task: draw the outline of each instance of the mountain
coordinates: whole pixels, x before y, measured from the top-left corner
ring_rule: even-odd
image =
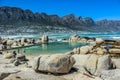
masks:
[[[17,33],[31,33],[47,32],[45,31],[51,32],[70,31],[90,31],[94,32],[101,31],[99,32],[114,31],[119,31],[120,29],[120,21],[107,20],[95,21],[91,18],[89,17],[83,18],[80,16],[81,17],[77,17],[72,14],[61,17],[60,17],[57,15],[48,15],[45,13],[33,13],[32,11],[28,10],[24,10],[20,8],[12,7],[0,7],[0,30],[1,34],[4,33],[14,34]]]

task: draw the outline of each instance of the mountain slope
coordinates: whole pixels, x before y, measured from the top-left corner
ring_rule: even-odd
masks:
[[[91,31],[95,32],[100,31],[100,32],[111,31],[119,31],[120,29],[120,21],[105,20],[99,21],[95,21],[91,18],[89,17],[83,18],[80,16],[81,17],[76,17],[72,14],[61,17],[60,17],[57,15],[48,15],[45,13],[33,13],[32,11],[28,10],[22,10],[21,8],[11,7],[0,7],[0,27],[1,31],[4,33],[6,31],[10,32],[9,33],[13,32],[13,34],[16,32],[22,33],[25,32],[37,33],[41,31],[45,32],[47,31],[64,30],[62,31],[69,30],[86,31]],[[13,30],[10,29],[12,28]],[[2,31],[3,30],[4,28],[4,31]]]

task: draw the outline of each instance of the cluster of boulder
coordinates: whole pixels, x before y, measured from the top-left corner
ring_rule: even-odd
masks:
[[[27,46],[33,45],[35,42],[35,40],[33,39],[22,38],[19,40],[11,39],[7,38],[9,39],[4,39],[0,40],[0,50],[4,50],[18,47]]]
[[[84,79],[80,78],[74,79],[76,78],[75,76],[73,80],[79,80],[77,79],[86,80],[105,80],[103,79],[108,80],[111,78],[108,78],[109,74],[106,76],[107,70],[109,73],[109,71],[113,69],[113,70],[118,71],[120,68],[119,60],[120,62],[119,56],[120,52],[119,41],[108,40],[104,40],[100,38],[96,38],[96,39],[90,42],[89,45],[84,46],[73,49],[74,50],[66,53],[67,54],[57,55],[46,55],[40,56],[36,58],[33,67],[34,70],[37,71],[49,73],[53,73],[55,74],[62,73],[68,74],[72,69],[76,70],[76,72],[86,76],[91,77],[88,79]],[[76,36],[75,35],[73,39],[73,37],[71,38],[70,39],[71,42],[78,42],[80,41],[80,37]],[[117,78],[115,77],[111,77],[114,78],[110,80],[114,80]],[[68,80],[72,79],[69,75],[69,79]],[[99,77],[99,79],[96,79],[96,77]],[[116,73],[112,74],[115,75]],[[69,60],[69,65],[68,63]],[[89,79],[92,78],[94,79]],[[71,76],[73,76],[72,74]],[[118,75],[117,77],[119,77]]]
[[[37,40],[36,43],[39,44],[44,43],[44,44],[48,43],[49,39],[47,35],[43,35],[42,38]]]
[[[20,40],[11,39],[7,38],[9,39],[0,39],[0,50],[4,50],[14,48],[22,47],[27,46],[31,46],[37,44],[48,43],[49,38],[48,37],[47,35],[42,35],[44,36],[40,39],[36,41],[35,39],[24,38],[18,39]]]
[[[15,51],[12,53],[4,53],[3,56],[4,59],[9,59],[11,63],[12,63],[16,66],[20,65],[22,63],[26,63],[27,61],[26,57],[24,53],[16,53]]]
[[[120,45],[120,41],[117,41],[109,40],[109,43],[108,40],[103,40],[100,38],[96,38],[96,40],[94,42],[90,43],[89,44],[89,45],[84,46],[72,49],[74,50],[67,53],[68,54],[94,54],[101,55],[110,54],[111,57],[120,57],[120,48],[119,43]]]
[[[96,41],[95,40],[95,38],[83,37],[78,36],[80,35],[74,35],[69,38],[69,42],[75,42],[84,43],[88,43]]]

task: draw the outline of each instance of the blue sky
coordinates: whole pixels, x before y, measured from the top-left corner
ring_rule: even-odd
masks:
[[[83,18],[86,17],[91,17],[95,20],[108,19],[120,20],[120,0],[0,0],[0,6],[5,6],[18,7],[24,9],[29,9],[33,11],[34,12],[40,12],[38,13],[44,12],[48,14],[56,14],[60,16],[62,16],[67,15],[72,13],[73,14],[77,16],[82,16]]]

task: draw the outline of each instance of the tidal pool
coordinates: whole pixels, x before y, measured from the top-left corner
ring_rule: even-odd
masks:
[[[45,54],[52,54],[61,53],[65,53],[74,49],[75,48],[80,47],[88,44],[76,43],[62,42],[52,42],[48,44],[43,44],[35,46],[30,47],[22,48],[19,49],[21,53],[22,52],[24,51],[28,54],[34,55]]]

